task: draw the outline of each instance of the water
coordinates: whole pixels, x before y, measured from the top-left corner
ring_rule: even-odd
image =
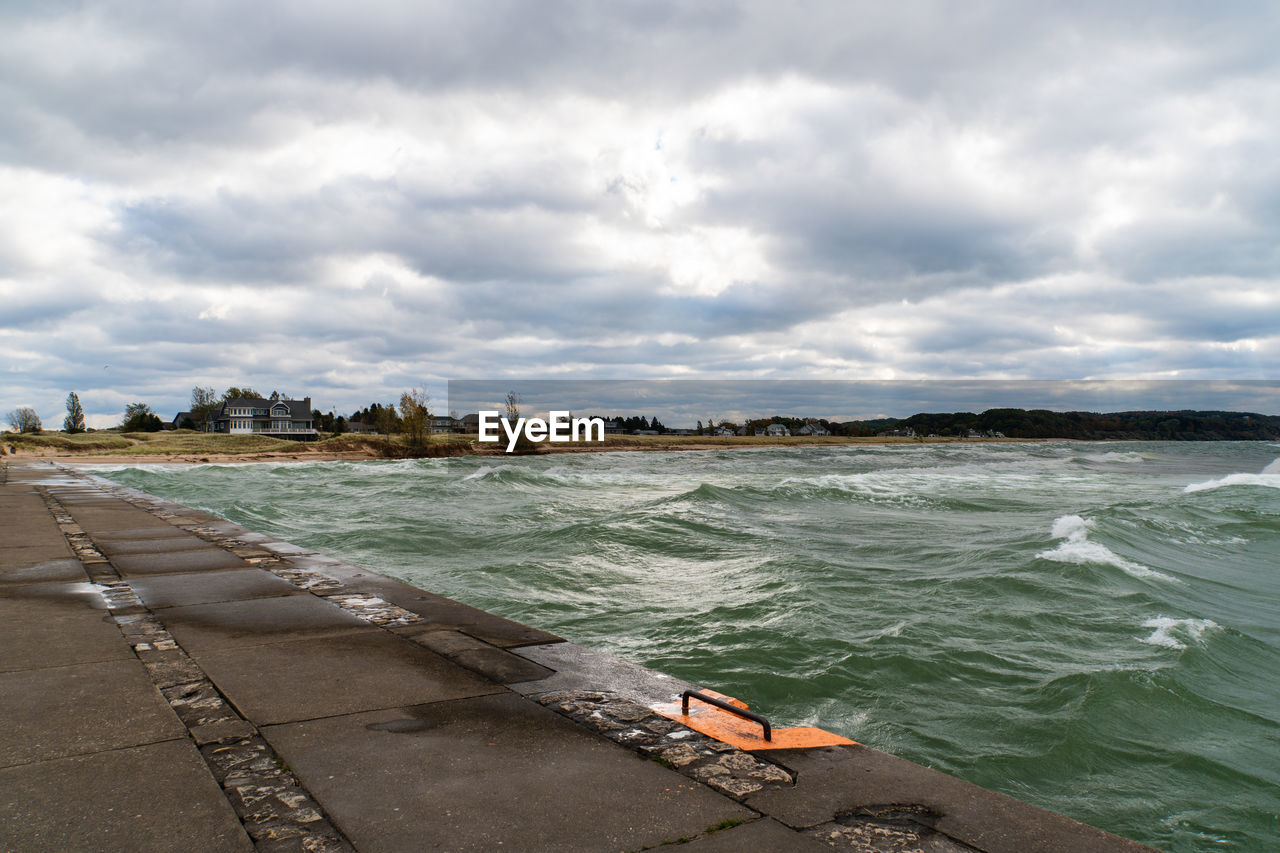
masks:
[[[779,725],[816,725],[1168,851],[1276,849],[1280,821],[1280,445],[1263,443],[1045,444],[876,446],[350,463],[128,468],[102,472],[115,479],[744,699]]]

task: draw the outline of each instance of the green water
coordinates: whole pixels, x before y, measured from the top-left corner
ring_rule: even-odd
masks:
[[[1271,850],[1280,834],[1280,444],[1065,443],[819,448],[314,464],[168,467],[101,471],[114,479],[742,698],[779,725],[816,725],[1165,850]]]

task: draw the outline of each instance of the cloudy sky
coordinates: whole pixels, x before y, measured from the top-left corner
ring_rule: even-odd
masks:
[[[184,407],[193,385],[279,390],[343,412],[424,384],[437,400],[455,378],[1260,379],[1280,376],[1280,6],[1271,3],[779,2],[301,2],[2,3],[0,8],[0,412],[30,404],[54,427],[68,390],[78,391],[93,426],[114,424],[128,401],[146,401],[165,417]]]

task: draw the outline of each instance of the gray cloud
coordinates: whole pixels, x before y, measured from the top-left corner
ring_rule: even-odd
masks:
[[[464,375],[691,376],[1275,376],[1280,365],[1280,261],[1273,237],[1280,216],[1276,121],[1279,12],[1250,3],[1043,4],[845,3],[475,3],[250,3],[235,0],[150,9],[123,2],[0,8],[0,216],[0,366],[7,378],[2,409],[35,404],[50,422],[73,386],[92,415],[107,419],[136,397],[176,411],[194,383],[286,388],[350,408],[394,396],[400,386]]]

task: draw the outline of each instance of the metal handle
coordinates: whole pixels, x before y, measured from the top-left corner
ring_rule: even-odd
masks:
[[[765,717],[743,709],[723,700],[692,690],[682,692],[682,713],[687,716],[690,698],[695,698],[701,701],[714,706],[743,718],[760,724],[763,728],[763,736],[765,741],[771,741],[771,725]]]

